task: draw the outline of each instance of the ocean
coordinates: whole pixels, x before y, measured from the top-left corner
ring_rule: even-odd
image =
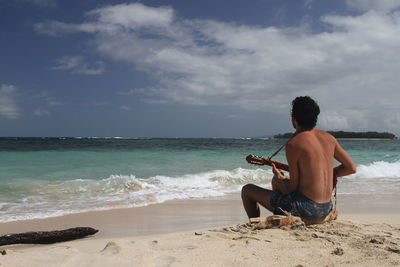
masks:
[[[267,156],[273,153],[286,140],[262,139],[143,139],[116,138],[0,138],[0,222],[5,222],[58,216],[89,211],[143,206],[181,199],[203,199],[220,197],[239,192],[242,186],[248,183],[269,187],[272,176],[271,168],[250,165],[245,162],[245,155],[252,154]],[[340,179],[338,186],[338,194],[376,195],[398,195],[400,187],[400,140],[340,140],[341,144],[355,161],[358,169],[357,173]],[[286,162],[283,150],[275,159],[282,162]]]

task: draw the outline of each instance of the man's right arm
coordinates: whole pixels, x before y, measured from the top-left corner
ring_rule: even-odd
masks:
[[[334,158],[342,164],[334,168],[334,174],[333,172],[334,177],[340,177],[352,174],[356,172],[356,166],[354,162],[345,150],[341,147],[339,143],[335,139],[335,147]]]

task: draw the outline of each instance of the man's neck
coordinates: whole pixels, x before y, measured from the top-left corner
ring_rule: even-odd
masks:
[[[311,131],[315,128],[310,129],[306,129],[302,127],[298,126],[297,128],[296,126],[296,132],[295,133],[296,135],[302,133],[300,132]]]

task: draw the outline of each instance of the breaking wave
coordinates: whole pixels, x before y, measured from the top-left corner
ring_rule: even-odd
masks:
[[[44,218],[97,210],[106,210],[118,208],[140,207],[172,200],[187,199],[197,199],[223,196],[230,193],[240,192],[241,187],[248,183],[252,183],[268,187],[272,177],[271,169],[250,169],[238,168],[231,170],[215,170],[201,173],[187,174],[179,176],[165,176],[159,175],[148,178],[143,178],[133,175],[121,175],[115,174],[103,179],[83,179],[51,181],[34,181],[14,182],[4,187],[3,196],[0,200],[0,222]],[[396,194],[400,185],[400,161],[392,162],[377,161],[366,165],[358,165],[356,173],[339,180],[339,194]],[[16,197],[10,198],[3,197],[8,193]]]
[[[260,169],[248,169],[238,168],[230,171],[224,170],[217,170],[201,173],[184,175],[175,177],[165,176],[156,176],[148,178],[139,178],[134,175],[113,175],[102,180],[79,179],[64,181],[36,183],[27,193],[24,185],[24,197],[14,202],[0,202],[0,222],[42,218],[59,216],[67,214],[98,210],[105,210],[117,208],[139,207],[164,202],[170,200],[215,197],[223,196],[228,193],[239,192],[242,186],[247,183],[266,184],[270,182],[272,177],[271,171]]]
[[[400,161],[394,162],[377,161],[367,165],[358,165],[357,168],[357,172],[354,174],[347,177],[349,178],[389,178],[387,179],[394,178],[400,178]]]

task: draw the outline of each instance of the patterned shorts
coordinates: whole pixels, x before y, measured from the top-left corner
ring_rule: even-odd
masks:
[[[273,192],[272,197],[270,201],[271,206],[275,208],[274,214],[279,215],[284,215],[281,209],[290,213],[295,216],[298,216],[309,219],[318,219],[326,217],[332,209],[333,205],[331,201],[324,203],[318,203],[308,198],[301,193],[297,191],[287,194],[282,194],[277,192]]]

